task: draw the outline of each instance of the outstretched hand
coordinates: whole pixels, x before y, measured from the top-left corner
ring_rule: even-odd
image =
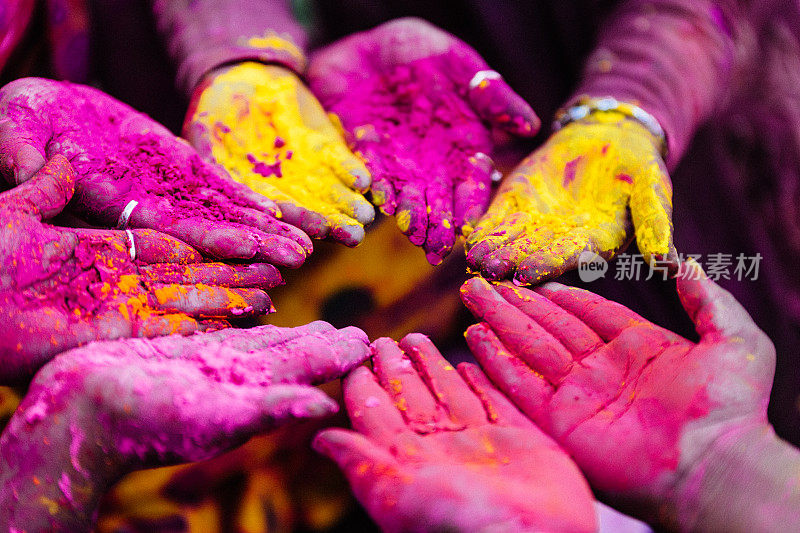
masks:
[[[364,227],[374,219],[374,208],[362,195],[370,186],[370,177],[363,163],[351,152],[317,100],[294,73],[280,66],[246,62],[219,68],[208,75],[195,91],[184,128],[184,135],[207,160],[218,163],[228,171],[234,179],[275,202],[279,207],[282,219],[300,228],[313,238],[329,238],[353,247],[364,238]]]
[[[0,194],[0,375],[0,383],[7,383],[28,377],[39,367],[58,353],[90,341],[123,337],[149,337],[227,327],[224,318],[269,312],[272,306],[265,290],[282,283],[281,274],[270,264],[229,265],[217,263],[203,263],[199,253],[181,241],[152,230],[115,231],[66,228],[43,223],[42,219],[57,215],[72,197],[75,178],[71,164],[63,157],[57,154],[29,180],[9,191]]]
[[[576,268],[582,252],[591,252],[608,260],[627,247],[635,234],[639,250],[648,264],[669,270],[676,270],[678,257],[672,239],[672,186],[659,150],[659,142],[643,125],[616,112],[597,112],[554,133],[546,143],[527,158],[505,179],[490,207],[466,241],[468,265],[491,281],[512,278],[517,284],[536,284]]]
[[[339,116],[355,151],[364,158],[373,178],[372,201],[387,214],[394,214],[399,227],[412,243],[423,247],[430,262],[437,265],[450,251],[458,234],[468,232],[484,212],[488,204],[494,167],[489,156],[493,147],[490,129],[494,125],[516,135],[531,136],[538,130],[539,120],[529,106],[466,43],[420,19],[400,19],[334,43],[313,56],[308,71],[310,87],[326,108]]]
[[[355,328],[336,329],[323,321],[296,328],[262,326],[247,330],[231,329],[185,337],[176,336],[95,343],[62,354],[40,370],[19,407],[0,438],[0,525],[3,530],[58,531],[89,530],[101,496],[112,482],[133,469],[208,459],[241,444],[251,437],[292,420],[329,415],[337,410],[336,403],[312,385],[338,378],[369,357],[367,335]]]
[[[314,447],[337,462],[345,473],[357,497],[383,531],[595,531],[592,493],[572,460],[492,386],[484,374],[475,365],[461,364],[456,371],[439,353],[427,337],[411,333],[398,344],[384,337],[372,344],[374,373],[365,367],[356,368],[344,381],[345,403],[355,431],[328,428],[317,436]]]
[[[24,78],[12,82],[0,89],[0,174],[12,185],[23,183],[44,165],[47,159],[60,154],[69,160],[76,172],[75,197],[69,207],[86,220],[100,226],[156,229],[183,241],[205,254],[216,258],[268,262],[279,266],[298,267],[313,248],[306,233],[275,218],[277,208],[273,202],[232,181],[223,170],[203,161],[188,144],[145,115],[95,89],[86,86],[35,78]]]
[[[703,456],[718,439],[747,429],[766,427],[766,410],[775,366],[775,352],[771,343],[732,296],[708,279],[695,262],[684,263],[678,282],[678,293],[701,338],[697,344],[655,325],[622,306],[583,290],[549,283],[530,291],[505,283],[494,286],[477,277],[462,286],[462,298],[470,310],[484,322],[468,328],[467,341],[487,375],[531,419],[558,442],[572,456],[595,488],[614,498],[638,503],[638,510],[665,503],[661,511],[674,512],[684,490],[692,491],[692,477],[701,474]],[[697,495],[685,494],[685,501],[697,501]]]

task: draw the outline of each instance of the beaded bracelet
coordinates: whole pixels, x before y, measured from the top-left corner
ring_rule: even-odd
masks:
[[[576,105],[556,112],[553,127],[555,131],[572,122],[578,121],[597,111],[613,111],[618,112],[638,122],[659,140],[662,156],[666,157],[667,149],[666,135],[662,127],[654,116],[635,104],[618,100],[612,97],[595,98],[591,97],[581,97]]]

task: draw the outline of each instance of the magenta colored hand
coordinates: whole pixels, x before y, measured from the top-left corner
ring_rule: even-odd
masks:
[[[21,404],[0,437],[0,529],[24,531],[89,531],[101,496],[114,481],[126,473],[139,468],[209,459],[290,420],[324,416],[338,411],[336,403],[311,385],[337,379],[369,357],[368,338],[357,328],[336,329],[321,321],[297,328],[259,327],[248,330],[231,329],[186,337],[177,336],[95,343],[61,354],[40,370]]]
[[[318,434],[313,447],[337,462],[347,476],[356,496],[384,531],[592,531],[596,528],[592,494],[573,461],[548,437],[521,414],[488,380],[476,366],[462,363],[457,370],[448,363],[425,335],[411,333],[398,344],[387,338],[376,340],[372,346],[375,374],[361,366],[344,379],[345,402],[355,431],[328,429]]]
[[[134,200],[139,202],[128,218],[130,227],[155,229],[178,238],[204,253],[219,258],[269,262],[279,266],[298,267],[312,249],[310,239],[300,230],[274,218],[275,204],[232,181],[224,171],[203,161],[186,142],[175,137],[155,121],[93,88],[62,82],[33,78],[12,81],[0,90],[0,171],[11,184],[19,184],[30,178],[49,158],[59,153],[70,160],[77,174],[75,197],[69,207],[88,221],[108,227],[116,227],[125,208]]]
[[[282,277],[271,264],[230,265],[203,262],[200,254],[181,241],[152,230],[117,231],[64,228],[42,223],[40,219],[55,216],[72,197],[75,174],[64,156],[56,155],[30,179],[10,191],[0,194],[0,384],[29,377],[38,368],[59,352],[96,340],[124,337],[149,337],[225,327],[229,324],[220,318],[268,312],[272,304],[264,290],[282,283]],[[136,249],[136,261],[130,254],[131,238]]]
[[[495,72],[487,77],[478,73],[493,72],[479,55],[464,42],[424,21],[417,19],[400,19],[339,41],[313,56],[308,72],[309,85],[325,107],[339,116],[355,151],[364,158],[373,177],[372,201],[386,213],[396,215],[398,225],[413,244],[423,246],[430,263],[437,264],[451,251],[457,233],[468,232],[476,223],[488,205],[494,168],[488,156],[493,147],[489,127],[498,126],[516,135],[531,136],[538,130],[539,120],[529,106]]]
[[[696,263],[688,262],[678,283],[678,293],[701,338],[697,344],[651,323],[624,307],[586,291],[550,282],[531,291],[505,283],[493,286],[479,278],[470,279],[462,288],[462,298],[471,312],[485,322],[469,327],[467,341],[487,375],[526,414],[570,453],[592,484],[607,495],[637,504],[640,515],[648,505],[661,506],[659,520],[697,497],[688,481],[702,468],[699,463],[715,441],[733,433],[766,426],[766,411],[775,363],[774,347],[732,296],[708,279]]]

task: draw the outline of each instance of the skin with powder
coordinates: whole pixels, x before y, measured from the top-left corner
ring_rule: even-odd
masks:
[[[195,90],[183,134],[207,160],[220,164],[237,181],[275,202],[279,207],[282,219],[301,228],[313,238],[328,238],[353,247],[364,238],[364,227],[374,219],[374,209],[362,195],[370,186],[370,176],[363,163],[347,147],[341,134],[334,126],[320,105],[296,74],[281,66],[246,62],[216,69],[208,74]],[[264,40],[264,46],[278,46],[281,40],[274,38]]]
[[[35,78],[25,78],[11,82],[0,90],[0,173],[12,184],[23,183],[43,165],[47,158],[59,154],[69,159],[76,172],[75,195],[69,207],[72,211],[89,222],[106,227],[116,227],[124,210],[133,201],[138,202],[127,221],[130,227],[157,230],[179,239],[205,254],[216,258],[266,262],[280,266],[298,267],[312,249],[311,240],[301,230],[277,219],[277,206],[266,198],[235,182],[221,169],[203,161],[189,145],[146,116],[91,87]]]
[[[526,415],[561,445],[574,459],[596,491],[632,514],[668,529],[687,531],[787,531],[800,520],[800,484],[796,478],[800,463],[800,452],[776,436],[765,415],[776,361],[773,345],[731,295],[709,280],[695,262],[684,263],[677,287],[681,302],[695,325],[701,340],[692,342],[653,324],[624,307],[583,290],[549,282],[531,291],[506,283],[494,285],[475,277],[462,287],[462,300],[482,322],[467,329],[467,342],[487,375]]]
[[[412,333],[398,343],[385,337],[372,343],[374,373],[364,366],[354,370],[344,381],[345,404],[354,430],[326,429],[315,438],[314,447],[337,462],[346,475],[355,494],[384,532],[428,531],[560,531],[591,532],[597,529],[591,491],[574,463],[564,451],[512,405],[474,364],[462,364],[456,369],[445,360],[427,337]]]
[[[548,141],[520,164],[505,180],[488,210],[466,241],[468,263],[472,269],[493,280],[511,278],[518,284],[535,284],[576,268],[580,254],[589,251],[608,259],[627,246],[635,234],[639,249],[646,261],[667,260],[673,262],[678,258],[672,240],[672,186],[660,152],[659,141],[643,126],[619,112],[597,112],[554,133]]]
[[[386,214],[395,215],[398,226],[414,245],[422,246],[431,264],[439,264],[452,248],[457,235],[467,233],[483,213],[488,205],[494,168],[489,156],[493,147],[490,128],[497,127],[517,136],[533,136],[539,128],[539,121],[533,111],[466,43],[422,20],[409,18],[392,21],[365,32],[352,35],[321,50],[312,57],[307,74],[311,88],[326,108],[339,116],[353,150],[365,160],[373,178],[371,200]]]
[[[58,227],[41,222],[59,213],[71,198],[76,178],[71,165],[63,156],[56,155],[30,179],[10,191],[0,194],[0,266],[0,383],[5,384],[30,377],[36,369],[60,352],[94,340],[124,337],[149,337],[228,327],[226,318],[267,313],[273,308],[265,291],[283,282],[276,268],[269,264],[228,265],[220,263],[203,263],[200,253],[179,240],[152,230],[117,231]],[[132,243],[137,257],[131,258]]]
[[[312,385],[336,379],[369,357],[368,340],[363,332],[355,328],[336,329],[321,321],[297,328],[259,327],[247,330],[231,329],[185,337],[176,336],[94,343],[59,355],[38,372],[26,395],[0,437],[0,525],[4,531],[88,531],[92,527],[101,495],[122,475],[136,469],[208,459],[246,442],[249,438],[296,419],[321,417],[338,411],[336,403]]]

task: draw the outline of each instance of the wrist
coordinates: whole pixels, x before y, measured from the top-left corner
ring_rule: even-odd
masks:
[[[800,469],[800,452],[777,437],[771,425],[765,422],[755,422],[730,430],[719,436],[677,483],[671,500],[674,513],[674,525],[681,531],[743,530],[748,531],[787,531],[800,520],[800,484],[795,480]]]
[[[635,103],[621,100],[611,97],[596,98],[587,96],[583,96],[568,107],[562,108],[556,112],[553,127],[556,130],[574,122],[593,123],[630,123],[633,129],[637,129],[651,141],[651,143],[660,154],[665,158],[668,146],[665,132],[658,120],[652,115]]]

